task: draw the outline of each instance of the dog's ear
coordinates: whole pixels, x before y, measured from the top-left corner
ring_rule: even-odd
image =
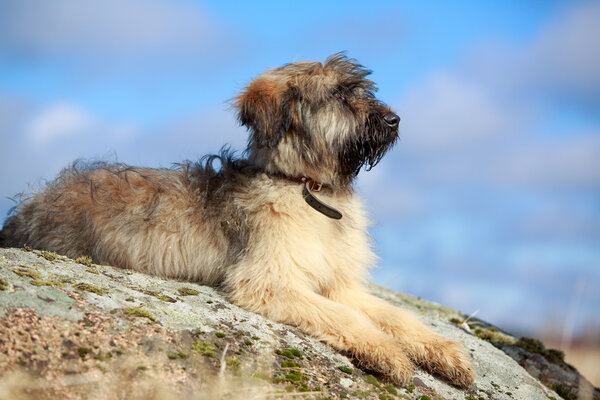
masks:
[[[252,140],[256,143],[258,147],[275,147],[290,129],[292,124],[293,116],[292,106],[293,100],[297,95],[297,90],[292,87],[282,90],[273,82],[269,80],[263,79],[252,82],[235,100],[234,104],[238,109],[238,118],[241,124],[251,129],[253,133]]]

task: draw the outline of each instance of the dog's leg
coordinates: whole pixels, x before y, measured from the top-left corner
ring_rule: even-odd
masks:
[[[382,330],[395,338],[406,351],[409,356],[416,364],[433,373],[441,375],[456,385],[466,387],[474,383],[474,371],[465,353],[458,344],[434,333],[429,330],[410,312],[396,307],[370,294],[364,289],[358,286],[339,289],[329,295],[332,300],[347,305],[365,315]]]
[[[396,384],[404,385],[412,381],[413,365],[400,345],[390,336],[385,334],[361,314],[344,305],[332,301],[307,289],[289,288],[264,288],[252,290],[246,281],[243,286],[230,292],[230,298],[236,304],[246,309],[263,315],[272,320],[296,326],[312,336],[329,344],[335,348],[349,353],[367,368],[382,372],[391,378]]]

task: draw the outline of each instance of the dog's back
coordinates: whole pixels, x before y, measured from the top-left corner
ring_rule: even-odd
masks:
[[[96,262],[137,269],[142,265],[145,271],[158,275],[192,279],[211,284],[219,280],[221,275],[220,269],[225,264],[228,244],[221,229],[213,229],[205,223],[207,210],[203,205],[202,187],[215,186],[214,179],[197,165],[194,170],[186,166],[175,169],[134,168],[121,165],[95,165],[89,166],[74,166],[65,170],[42,192],[36,193],[17,206],[12,216],[8,218],[0,235],[0,245],[15,247],[27,245],[37,249],[51,250],[73,258],[88,254]],[[202,268],[189,269],[189,265],[199,252],[202,257]]]

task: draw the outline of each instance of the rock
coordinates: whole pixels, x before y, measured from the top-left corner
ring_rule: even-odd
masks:
[[[17,398],[40,399],[48,398],[155,399],[189,398],[198,399],[228,398],[237,399],[281,398],[448,399],[547,399],[572,398],[580,386],[571,384],[580,375],[563,361],[552,364],[544,354],[522,345],[512,337],[480,321],[468,321],[470,333],[449,321],[464,322],[465,316],[453,310],[373,285],[372,292],[400,306],[414,310],[431,329],[464,345],[470,351],[477,376],[475,387],[463,391],[423,371],[416,371],[413,384],[407,387],[394,387],[382,377],[353,365],[352,360],[292,327],[271,321],[231,304],[215,289],[188,282],[163,279],[128,270],[92,264],[84,257],[75,261],[53,253],[27,249],[0,249],[0,399]],[[564,376],[558,373],[549,381],[545,372],[550,368],[567,372]],[[530,375],[525,369],[558,390],[558,394]],[[589,385],[590,398],[597,399],[599,391]],[[535,364],[536,356],[551,364]],[[539,371],[533,372],[534,363]]]

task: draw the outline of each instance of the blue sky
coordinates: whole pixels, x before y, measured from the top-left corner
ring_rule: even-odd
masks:
[[[228,102],[251,78],[267,68],[298,60],[320,60],[342,49],[372,70],[381,97],[401,115],[401,141],[376,169],[361,175],[357,187],[373,217],[372,233],[382,265],[372,273],[376,282],[461,309],[514,331],[532,333],[549,327],[560,333],[600,326],[600,46],[600,6],[598,2],[520,1],[504,2],[222,2],[115,0],[92,2],[19,0],[0,4],[0,214],[5,215],[13,203],[7,198],[41,185],[76,158],[114,160],[136,165],[167,167],[184,159],[196,159],[228,143],[242,151],[247,133],[237,124]]]

